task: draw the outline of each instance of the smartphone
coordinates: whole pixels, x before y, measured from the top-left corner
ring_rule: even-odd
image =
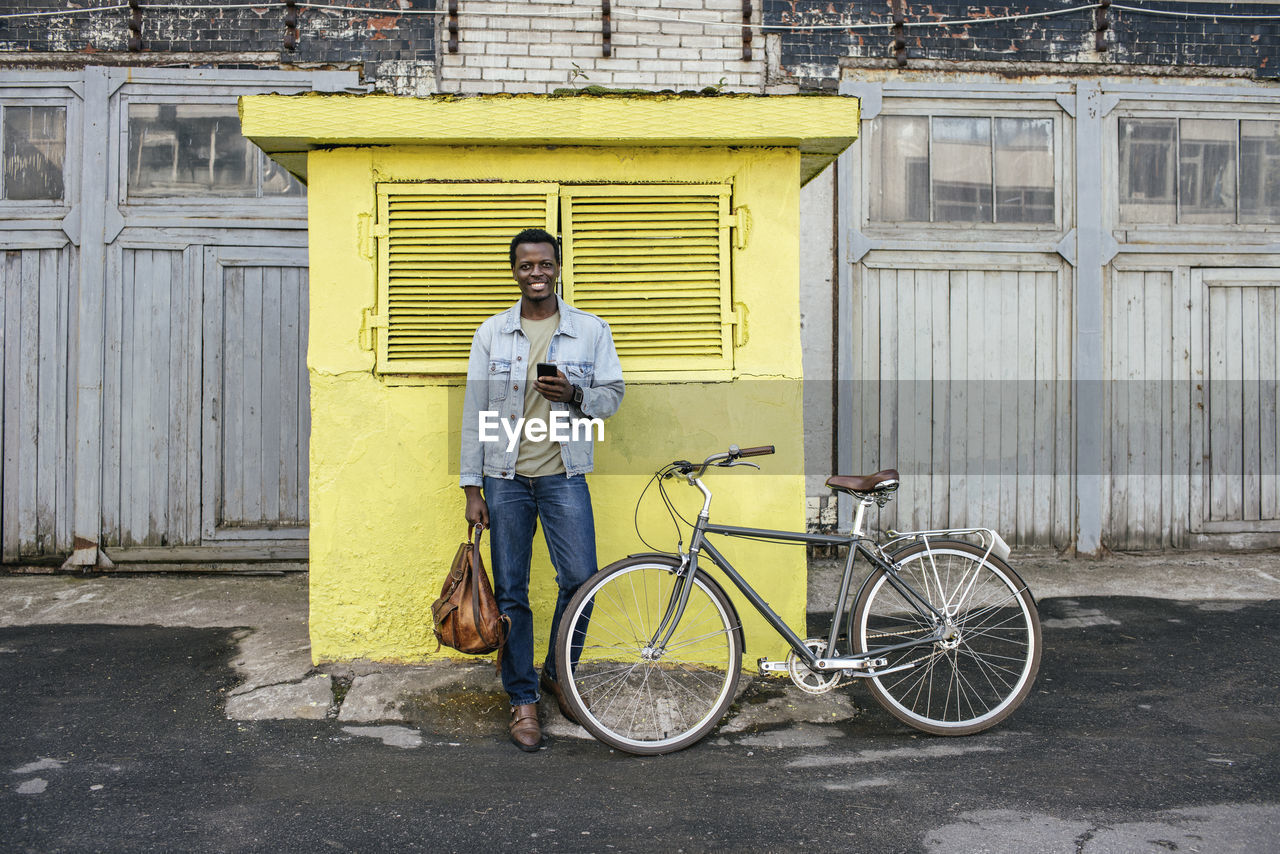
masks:
[[[538,378],[554,377],[558,376],[558,371],[556,365],[552,363],[539,362],[536,366],[536,374]]]

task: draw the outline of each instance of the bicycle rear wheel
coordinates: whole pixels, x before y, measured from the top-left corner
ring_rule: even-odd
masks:
[[[889,662],[884,670],[906,665],[905,669],[866,680],[875,699],[898,720],[923,731],[944,735],[966,735],[984,730],[1006,719],[1028,695],[1037,672],[1041,654],[1041,630],[1035,602],[1025,584],[1006,563],[971,544],[957,540],[914,544],[892,555],[901,579],[951,621],[944,640],[907,647],[880,655]],[[850,616],[849,635],[857,653],[918,640],[933,633],[938,619],[917,609],[890,581],[884,570],[876,570],[864,584]]]
[[[638,557],[621,560],[600,571],[579,589],[564,612],[557,639],[556,662],[564,697],[584,727],[603,743],[630,753],[651,755],[677,751],[700,740],[720,721],[734,697],[742,655],[742,633],[733,607],[717,583],[698,571],[684,614],[661,653],[650,646],[678,581],[676,558]]]

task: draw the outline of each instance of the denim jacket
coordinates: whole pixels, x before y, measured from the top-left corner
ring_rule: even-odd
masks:
[[[508,436],[498,424],[498,441],[480,442],[480,411],[496,412],[499,419],[514,428],[523,416],[525,394],[515,387],[523,385],[528,373],[530,342],[521,329],[519,301],[513,307],[484,321],[475,334],[470,352],[461,435],[461,486],[482,486],[482,475],[507,479],[514,477],[519,443],[508,452]],[[567,411],[570,418],[608,418],[618,410],[624,391],[622,372],[608,324],[595,315],[574,308],[557,296],[560,322],[550,341],[546,361],[554,362],[572,384],[583,389],[581,409],[569,403],[551,402],[552,413]],[[593,469],[593,430],[580,430],[561,445],[561,457],[567,476],[583,475]]]

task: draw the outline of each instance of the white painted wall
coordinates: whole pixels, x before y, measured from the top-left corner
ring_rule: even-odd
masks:
[[[833,164],[801,189],[801,256],[800,261],[802,364],[805,379],[804,398],[807,521],[810,527],[835,524],[835,503],[831,492],[824,484],[826,477],[834,474],[833,445],[835,438],[833,383],[834,379],[835,257],[835,168]]]

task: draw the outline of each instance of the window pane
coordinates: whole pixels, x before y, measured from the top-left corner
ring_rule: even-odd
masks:
[[[1177,210],[1174,180],[1176,173],[1174,157],[1177,127],[1174,119],[1122,119],[1119,122],[1120,219],[1126,223],[1157,223],[1172,224],[1176,222]]]
[[[929,222],[929,204],[928,119],[924,117],[896,116],[881,116],[874,120],[872,129],[875,148],[872,160],[876,175],[872,183],[871,220],[884,222]]]
[[[1242,120],[1240,128],[1240,223],[1280,223],[1280,121],[1256,121]]]
[[[933,220],[937,222],[992,222],[991,120],[987,118],[953,117],[935,117],[932,123],[932,170]]]
[[[1236,196],[1236,141],[1237,125],[1234,120],[1191,120],[1183,119],[1180,128],[1179,198],[1180,208],[1179,222],[1233,224],[1235,220]]]
[[[281,166],[262,154],[261,158],[262,182],[262,195],[280,197],[301,197],[305,195],[305,187]]]
[[[128,194],[132,197],[216,196],[225,197],[253,197],[257,195],[257,173],[259,153],[241,134],[237,110],[235,104],[131,104],[129,110],[129,159]]]
[[[1002,119],[995,119],[996,215],[996,221],[1002,223],[1053,223],[1055,218],[1053,123],[1051,119]]]
[[[64,195],[63,169],[66,147],[66,109],[62,107],[6,107],[3,111],[4,198],[11,200],[61,200]]]

